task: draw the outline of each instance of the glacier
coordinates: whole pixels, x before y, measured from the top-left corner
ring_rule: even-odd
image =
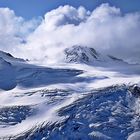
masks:
[[[140,93],[140,64],[130,64],[114,56],[101,54],[95,50],[88,47],[75,45],[71,49],[68,48],[63,51],[64,59],[61,63],[57,63],[51,64],[34,62],[15,57],[8,53],[0,51],[0,127],[0,139],[9,140],[62,140],[106,140],[116,140],[120,139],[125,140],[131,140],[140,139]]]

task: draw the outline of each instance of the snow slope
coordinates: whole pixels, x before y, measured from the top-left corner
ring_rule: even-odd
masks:
[[[84,80],[83,78],[77,77],[75,77],[83,72],[81,70],[67,69],[56,69],[39,66],[37,66],[29,64],[25,61],[21,61],[22,59],[15,58],[8,54],[8,57],[4,52],[2,53],[1,51],[0,56],[0,80],[0,89],[7,90],[12,89],[17,86],[24,87],[22,88],[36,87],[53,84],[58,83],[74,83],[79,81],[79,82]]]
[[[131,140],[135,138],[139,139],[140,126],[139,113],[140,108],[139,104],[140,100],[139,96],[140,92],[139,83],[140,85],[140,65],[133,65],[111,56],[105,56],[97,52],[96,50],[85,47],[74,46],[73,49],[65,49],[66,56],[65,63],[49,65],[45,66],[37,65],[19,58],[15,58],[11,55],[4,52],[0,52],[0,98],[1,96],[0,105],[0,139],[9,140],[9,139],[26,140],[48,140],[63,139],[68,140],[70,139],[75,140],[79,139],[83,140],[98,139],[102,140],[107,139],[115,140],[122,139],[126,139]]]
[[[98,139],[114,140],[123,139],[127,139],[128,135],[132,133],[133,131],[137,131],[140,130],[139,125],[140,121],[139,118],[139,114],[140,112],[136,112],[135,107],[138,100],[129,90],[128,87],[124,86],[115,86],[113,87],[109,87],[101,90],[95,91],[91,91],[84,97],[78,100],[72,104],[63,108],[59,110],[59,115],[64,117],[65,115],[65,119],[63,119],[59,122],[46,125],[40,128],[37,128],[32,134],[28,135],[29,140],[30,139],[36,139],[41,138],[54,140],[57,138],[58,140],[65,139],[72,139],[74,140],[79,139],[83,140]],[[43,135],[39,134],[43,133]]]

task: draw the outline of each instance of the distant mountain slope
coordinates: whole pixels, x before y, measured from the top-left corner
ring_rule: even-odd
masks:
[[[95,60],[100,60],[100,57],[98,53],[92,48],[85,47],[79,46],[73,46],[73,47],[65,49],[66,61],[69,62],[82,62],[86,63],[91,62]]]
[[[113,56],[109,55],[108,56],[100,53],[98,52],[93,48],[88,47],[84,46],[80,46],[76,45],[69,48],[66,48],[64,51],[65,56],[65,60],[66,62],[75,63],[80,63],[93,64],[95,62],[104,62],[117,61],[121,62],[119,61],[124,61]]]
[[[44,86],[52,84],[63,83],[70,83],[81,82],[85,80],[85,78],[75,77],[77,76],[84,72],[81,70],[69,69],[61,68],[63,69],[58,68],[60,69],[49,68],[40,66],[33,65],[26,63],[26,61],[22,59],[13,57],[11,54],[0,51],[0,89],[6,90],[10,90],[16,87],[17,85],[25,88],[34,87]]]
[[[8,62],[25,62],[25,60],[20,58],[16,58],[9,53],[8,53],[1,51],[0,52],[0,57],[7,61]]]

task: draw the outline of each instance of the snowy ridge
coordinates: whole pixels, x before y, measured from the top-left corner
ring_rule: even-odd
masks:
[[[75,63],[79,63],[94,64],[94,63],[96,64],[98,62],[105,62],[116,61],[123,62],[123,60],[122,60],[110,55],[107,56],[102,54],[98,52],[93,48],[88,47],[84,46],[80,46],[76,45],[69,48],[67,48],[64,50],[65,56],[66,54],[65,58],[66,62]]]
[[[25,60],[20,58],[16,58],[9,53],[8,53],[1,51],[0,52],[0,57],[4,59],[5,61],[12,62],[16,61],[17,62],[25,62]]]
[[[99,54],[92,48],[85,47],[79,46],[73,46],[73,47],[65,49],[66,59],[67,62],[82,62],[86,63],[91,62],[95,60],[99,60]]]

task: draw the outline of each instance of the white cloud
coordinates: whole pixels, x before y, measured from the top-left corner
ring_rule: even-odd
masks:
[[[74,7],[66,5],[67,6],[62,7],[64,6],[61,6],[58,8],[54,10],[53,10],[45,15],[45,20],[44,18],[45,26],[48,28],[46,29],[50,29],[52,27],[58,27],[64,25],[72,24],[77,25],[84,21],[90,13],[89,11],[85,11],[87,10],[83,7],[78,7],[80,8],[76,9]]]
[[[90,12],[83,7],[79,7],[78,9],[68,5],[64,6],[60,6],[60,7],[45,14],[44,18],[41,23],[36,29],[33,33],[28,34],[28,36],[24,35],[25,33],[29,32],[29,28],[32,28],[32,23],[26,22],[20,17],[16,17],[13,11],[9,11],[13,16],[10,21],[6,19],[5,21],[8,25],[7,30],[13,38],[12,37],[13,42],[19,42],[18,38],[14,35],[18,33],[26,36],[27,40],[27,44],[18,44],[20,51],[19,55],[35,59],[41,59],[48,58],[44,61],[51,60],[49,61],[57,60],[62,57],[61,52],[64,48],[69,47],[76,44],[90,46],[88,47],[93,47],[101,52],[114,55],[121,58],[133,61],[139,62],[140,60],[140,13],[136,13],[122,14],[119,8],[112,7],[107,4],[102,4],[91,12]],[[0,22],[0,27],[4,27],[1,21]],[[21,28],[24,22],[25,28]],[[12,30],[17,27],[16,32]],[[3,36],[5,35],[0,35],[3,39]],[[10,47],[7,45],[8,49]],[[6,17],[10,17],[9,15]]]
[[[39,21],[34,19],[29,21],[25,21],[22,17],[17,17],[14,12],[15,11],[8,9],[10,8],[0,8],[0,49],[5,51],[14,52],[12,51],[17,51],[18,48],[16,46],[21,44],[23,41],[32,30],[34,30],[35,27],[37,27],[38,22]]]

